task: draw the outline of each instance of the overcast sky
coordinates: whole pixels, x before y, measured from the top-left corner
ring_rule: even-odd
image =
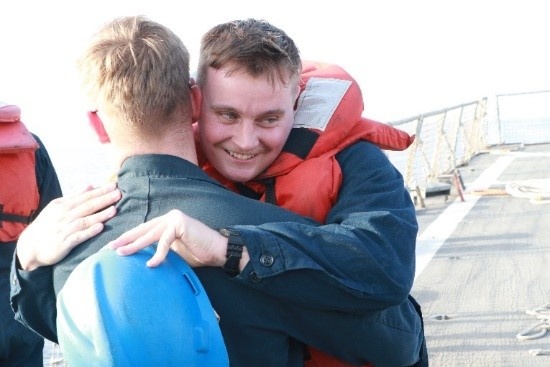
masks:
[[[192,55],[192,67],[196,63],[200,36],[213,25],[234,19],[249,17],[264,18],[285,30],[297,43],[303,58],[337,63],[345,67],[360,83],[365,100],[365,116],[387,122],[497,94],[550,89],[548,38],[550,27],[545,2],[528,0],[495,2],[479,0],[446,1],[408,0],[361,1],[353,0],[325,1],[290,0],[270,1],[245,0],[192,2],[159,0],[105,1],[45,1],[3,0],[0,10],[0,101],[14,102],[22,106],[24,119],[35,130],[47,134],[64,129],[71,124],[84,124],[84,116],[73,77],[75,56],[91,34],[104,22],[115,16],[143,14],[172,28],[184,40]]]

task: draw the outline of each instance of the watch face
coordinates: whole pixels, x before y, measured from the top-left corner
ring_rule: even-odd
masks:
[[[244,242],[240,234],[237,232],[230,229],[223,228],[219,230],[220,234],[225,237],[228,238],[228,243],[233,244],[244,246]]]
[[[232,232],[229,229],[223,228],[222,227],[219,231],[220,234],[225,237],[229,238],[229,236],[230,236]]]

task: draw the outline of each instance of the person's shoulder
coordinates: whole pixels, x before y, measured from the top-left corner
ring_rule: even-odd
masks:
[[[362,155],[366,154],[373,155],[380,155],[385,156],[384,151],[380,147],[373,143],[365,140],[359,140],[342,150],[338,155],[355,155],[357,154]]]
[[[375,144],[367,141],[362,140],[354,143],[337,154],[336,158],[342,170],[347,171],[352,167],[360,170],[378,168],[388,168],[391,164],[388,157],[384,151]]]
[[[35,133],[31,133],[33,137],[36,141],[38,145],[38,147],[35,152],[36,162],[37,166],[40,168],[53,168],[53,163],[51,160],[50,156],[46,147],[41,139]]]
[[[32,132],[31,133],[32,137],[34,138],[41,148],[42,147],[44,146],[43,143],[38,135]]]
[[[48,155],[47,152],[46,146],[38,135],[32,132],[31,133],[31,134],[34,139],[37,143],[38,145],[37,154],[41,154]]]

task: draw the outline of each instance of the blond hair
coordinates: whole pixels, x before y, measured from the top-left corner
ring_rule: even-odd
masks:
[[[191,102],[189,83],[189,52],[179,37],[166,27],[142,16],[118,18],[104,25],[95,36],[78,61],[78,68],[81,76],[83,88],[90,100],[98,109],[102,109],[116,119],[119,128],[131,129],[139,134],[155,136],[166,124],[181,118],[191,121]]]

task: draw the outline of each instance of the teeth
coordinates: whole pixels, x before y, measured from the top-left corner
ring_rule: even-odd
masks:
[[[241,154],[227,150],[226,152],[231,156],[238,159],[242,160],[246,160],[250,159],[254,157],[254,155],[248,154]]]

